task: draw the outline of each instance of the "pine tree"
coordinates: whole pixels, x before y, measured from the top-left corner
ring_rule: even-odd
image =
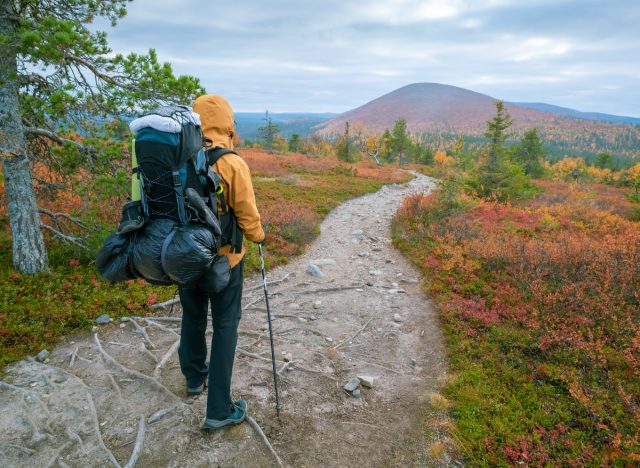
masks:
[[[399,165],[403,165],[403,156],[410,150],[411,144],[410,136],[407,130],[406,120],[403,117],[395,121],[394,127],[391,133],[391,148],[394,153],[397,154],[399,161]]]
[[[265,125],[258,128],[258,139],[262,142],[263,146],[267,149],[269,154],[273,154],[275,140],[280,130],[278,125],[274,124],[268,110],[267,110],[264,117]]]
[[[126,0],[76,0],[67,2],[50,0],[4,0],[0,5],[0,150],[13,243],[13,263],[18,270],[26,274],[34,274],[48,269],[48,259],[41,229],[45,227],[55,232],[54,228],[41,222],[35,194],[30,164],[35,158],[46,163],[50,154],[64,155],[67,161],[95,166],[102,160],[100,152],[114,116],[134,113],[161,103],[177,102],[187,104],[204,91],[196,78],[185,76],[175,77],[169,64],[158,64],[156,53],[151,49],[147,55],[132,54],[125,56],[111,53],[105,32],[95,32],[87,26],[98,17],[106,17],[113,25],[126,14]],[[81,142],[68,138],[69,131],[88,136]]]
[[[527,195],[529,191],[528,179],[519,165],[510,160],[504,143],[511,135],[508,131],[512,123],[512,119],[506,111],[502,101],[496,101],[496,116],[491,120],[487,122],[487,128],[485,135],[489,140],[487,160],[479,169],[477,177],[469,182],[472,188],[481,196],[493,196],[502,201],[511,198],[517,198]]]
[[[531,177],[536,178],[542,177],[544,170],[543,162],[545,155],[542,142],[538,134],[536,129],[531,129],[524,134],[520,142],[514,146],[512,153],[514,160],[522,166],[525,174]]]
[[[350,128],[348,120],[345,124],[345,131],[336,144],[336,154],[339,159],[348,162],[352,163],[358,161],[358,151],[356,145],[354,141],[354,137],[350,133]]]
[[[512,126],[512,120],[505,108],[503,101],[496,101],[496,116],[491,120],[487,122],[487,127],[484,136],[490,140],[488,154],[489,158],[488,162],[489,166],[497,167],[504,158],[506,153],[505,142],[512,134],[506,131]]]
[[[301,143],[299,134],[293,133],[295,134],[292,134],[291,138],[288,143],[288,150],[291,152],[299,152]]]

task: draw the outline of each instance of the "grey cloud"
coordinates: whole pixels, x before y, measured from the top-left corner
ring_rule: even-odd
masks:
[[[508,100],[543,101],[579,109],[633,115],[639,115],[640,41],[640,4],[635,0],[553,0],[503,1],[439,0],[369,0],[363,1],[313,0],[302,2],[288,0],[223,2],[151,0],[135,0],[129,7],[129,15],[114,29],[108,29],[111,44],[117,52],[144,51],[153,46],[163,60],[171,61],[176,72],[197,75],[209,91],[227,95],[237,110],[308,111],[345,111],[408,83],[424,81],[448,83]]]

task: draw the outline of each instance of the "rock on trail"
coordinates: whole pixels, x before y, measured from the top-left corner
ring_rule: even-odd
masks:
[[[249,412],[286,466],[307,467],[448,465],[448,454],[433,461],[422,429],[431,393],[439,391],[447,368],[438,320],[419,284],[419,273],[390,244],[390,219],[406,194],[430,191],[435,185],[431,179],[418,175],[410,183],[383,187],[379,192],[348,201],[330,213],[321,226],[321,234],[304,255],[268,273],[280,393],[281,417],[276,419],[265,306],[260,279],[255,277],[246,280],[233,385],[234,398],[245,398],[249,404]],[[246,424],[206,433],[198,428],[205,411],[206,395],[188,399],[175,352],[179,338],[180,311],[178,306],[154,312],[153,316],[99,326],[96,335],[80,334],[51,351],[47,361],[23,360],[8,367],[0,388],[0,466],[183,466],[276,466],[276,460],[252,425]],[[352,379],[357,388],[349,393],[342,387]]]

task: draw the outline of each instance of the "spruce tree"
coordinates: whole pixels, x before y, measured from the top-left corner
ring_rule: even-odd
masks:
[[[395,121],[394,127],[391,133],[391,149],[398,157],[400,166],[404,163],[403,158],[411,149],[411,143],[410,136],[407,130],[406,120],[403,117]]]
[[[477,177],[469,182],[472,187],[480,196],[492,196],[502,201],[511,198],[518,198],[526,195],[529,188],[528,181],[521,167],[509,158],[505,143],[511,135],[508,131],[512,124],[512,120],[505,108],[503,101],[496,101],[496,114],[494,118],[487,122],[487,128],[485,135],[489,140],[487,151],[487,159],[479,168]]]
[[[336,154],[338,158],[343,161],[352,163],[358,161],[358,151],[355,143],[354,138],[350,133],[350,128],[348,120],[345,124],[345,131],[336,144]]]
[[[264,117],[265,125],[258,128],[258,138],[262,143],[267,150],[269,154],[273,154],[275,140],[280,130],[278,125],[274,124],[268,110],[267,110]]]
[[[542,177],[544,170],[543,162],[545,155],[542,142],[538,134],[536,129],[531,129],[524,134],[520,142],[514,146],[512,154],[513,159],[522,166],[525,174],[531,177],[536,178]]]
[[[47,163],[89,165],[94,167],[104,160],[101,143],[109,136],[113,116],[135,113],[158,104],[173,102],[188,104],[198,95],[205,92],[196,78],[185,76],[175,77],[169,64],[159,64],[154,50],[145,55],[131,54],[126,56],[111,53],[105,32],[95,32],[88,27],[98,17],[107,18],[113,25],[126,14],[126,0],[4,0],[0,5],[0,151],[13,243],[13,263],[18,270],[26,274],[34,274],[48,269],[48,262],[33,182],[31,165],[35,159]],[[71,131],[86,136],[83,142],[68,137]],[[50,155],[61,156],[55,160]]]

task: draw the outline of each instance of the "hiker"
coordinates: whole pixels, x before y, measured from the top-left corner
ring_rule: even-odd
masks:
[[[243,236],[253,242],[263,244],[265,237],[255,199],[249,168],[242,158],[233,152],[234,128],[233,112],[228,102],[220,95],[205,95],[196,99],[192,110],[200,116],[207,161],[221,178],[221,189],[218,193],[220,210],[228,210],[231,216],[227,222],[221,223],[225,242],[217,254],[227,256],[231,270],[229,285],[217,293],[208,293],[198,288],[179,288],[179,294],[183,313],[179,359],[182,372],[186,379],[188,395],[194,396],[202,393],[208,381],[208,389],[206,417],[202,425],[203,429],[214,429],[241,422],[246,418],[247,404],[244,400],[232,401],[230,392],[232,372],[237,340],[237,331],[241,315],[241,304],[245,248],[243,244]],[[214,331],[211,345],[210,360],[207,359],[207,345],[205,335],[210,304]]]

